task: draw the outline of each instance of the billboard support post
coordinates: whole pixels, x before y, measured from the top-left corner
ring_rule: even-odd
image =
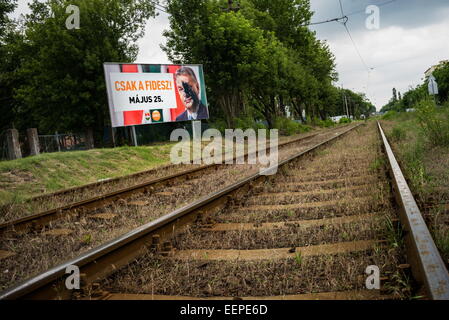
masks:
[[[192,130],[193,140],[201,140],[201,120],[192,120]]]
[[[192,132],[193,152],[193,163],[196,164],[201,164],[201,120],[192,120]]]
[[[132,132],[132,138],[134,145],[135,146],[137,147],[138,145],[136,131],[135,126],[133,125],[131,130]]]
[[[131,133],[134,145],[136,147],[138,146],[137,142],[136,127],[137,126],[131,126]]]
[[[111,136],[114,149],[116,147],[115,138],[115,131],[114,127],[111,126]]]

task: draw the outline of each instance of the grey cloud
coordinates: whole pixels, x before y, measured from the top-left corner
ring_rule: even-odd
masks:
[[[348,25],[354,33],[361,31],[366,32],[365,23],[367,16],[365,9],[370,5],[378,5],[380,9],[380,16],[381,28],[386,28],[394,26],[410,29],[437,23],[447,19],[447,13],[449,9],[449,0],[397,0],[393,1],[389,0],[342,0],[345,15],[349,17]],[[312,10],[316,12],[313,18],[313,22],[326,20],[342,16],[338,0],[311,0]],[[337,22],[314,26],[311,28],[319,33],[326,33],[330,39],[339,35],[341,31]]]

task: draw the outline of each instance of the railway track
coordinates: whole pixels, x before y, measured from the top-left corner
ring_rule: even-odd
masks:
[[[197,199],[241,179],[241,177],[259,171],[259,165],[231,165],[197,166],[191,170],[182,171],[170,176],[154,179],[100,196],[95,197],[57,209],[48,211],[4,224],[0,232],[0,292],[51,267],[96,247],[132,230],[137,227],[160,217],[168,212],[184,206]],[[346,129],[342,127],[283,142],[279,150],[280,159],[298,151],[306,149]]]
[[[430,299],[449,299],[449,276],[380,127],[378,134],[375,124],[350,129],[288,157],[280,162],[280,171],[276,176],[268,177],[257,173],[137,228],[118,238],[34,277],[0,294],[0,299],[79,299],[215,299],[219,298],[296,299],[385,299],[421,296]],[[66,267],[74,264],[81,269],[83,288],[77,292],[65,288]],[[367,267],[380,269],[381,290],[365,289]]]

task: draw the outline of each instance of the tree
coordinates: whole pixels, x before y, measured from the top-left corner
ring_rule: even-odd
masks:
[[[16,31],[16,25],[8,16],[9,13],[13,12],[17,4],[15,0],[0,0],[0,73],[0,112],[2,115],[0,118],[0,131],[14,126],[14,115],[13,110],[17,108],[16,103],[13,98],[13,93],[14,85],[17,84],[17,80],[12,76],[17,68],[19,56],[16,47],[16,43],[20,40],[20,36]]]
[[[174,63],[203,63],[208,85],[212,112],[216,114],[219,110],[212,110],[216,104],[221,110],[230,126],[234,118],[254,110],[256,115],[261,115],[271,126],[276,117],[285,115],[286,104],[291,105],[298,116],[302,117],[303,110],[312,117],[318,115],[324,118],[327,113],[327,101],[335,99],[335,92],[331,83],[337,79],[334,58],[326,43],[316,39],[315,34],[306,27],[312,16],[309,0],[241,0],[238,13],[225,10],[227,1],[203,0],[184,1],[180,0],[168,0],[171,30],[164,32],[168,42],[163,48]]]
[[[109,123],[103,67],[103,63],[109,61],[133,61],[139,51],[135,41],[143,35],[146,19],[155,16],[154,4],[149,0],[49,0],[45,2],[33,1],[30,6],[32,12],[26,16],[26,30],[22,45],[25,54],[17,73],[24,80],[16,92],[16,97],[22,104],[17,116],[22,127],[37,126],[41,132],[68,131],[81,131],[92,126],[100,136],[103,132],[103,127]],[[67,30],[66,25],[67,14],[66,9],[69,4],[79,6],[81,25],[79,29]]]
[[[295,63],[302,66],[302,79],[308,78],[306,87],[302,87],[302,95],[298,91],[293,88],[289,93],[296,92],[296,96],[290,97],[279,97],[283,100],[295,101],[295,108],[298,114],[302,115],[302,106],[306,107],[308,115],[310,112],[312,118],[319,114],[323,118],[325,106],[321,103],[327,99],[333,99],[326,94],[332,94],[333,90],[328,90],[332,82],[337,80],[337,75],[335,71],[335,59],[328,46],[325,42],[316,39],[315,33],[309,30],[306,26],[311,20],[313,13],[310,8],[310,0],[281,0],[277,1],[263,0],[247,0],[242,3],[242,11],[247,18],[253,21],[256,26],[268,32],[272,32],[283,45],[291,50],[289,56]],[[289,83],[293,87],[298,87],[300,80],[298,77],[296,80]],[[300,101],[298,99],[300,94],[302,96]]]
[[[438,96],[441,102],[445,102],[449,100],[449,62],[446,62],[441,66],[434,71],[433,74],[435,77],[438,84],[439,93]],[[427,86],[427,81],[426,84]]]
[[[3,36],[8,25],[11,22],[8,16],[9,13],[13,12],[17,5],[17,0],[0,0],[0,40],[2,36]]]
[[[393,100],[395,103],[398,99],[397,96],[397,92],[396,88],[393,88],[392,93],[393,91]]]

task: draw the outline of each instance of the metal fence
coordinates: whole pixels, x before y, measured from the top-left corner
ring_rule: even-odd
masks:
[[[87,150],[86,135],[84,134],[56,134],[54,135],[39,135],[40,153],[59,152],[72,151],[79,150]]]

